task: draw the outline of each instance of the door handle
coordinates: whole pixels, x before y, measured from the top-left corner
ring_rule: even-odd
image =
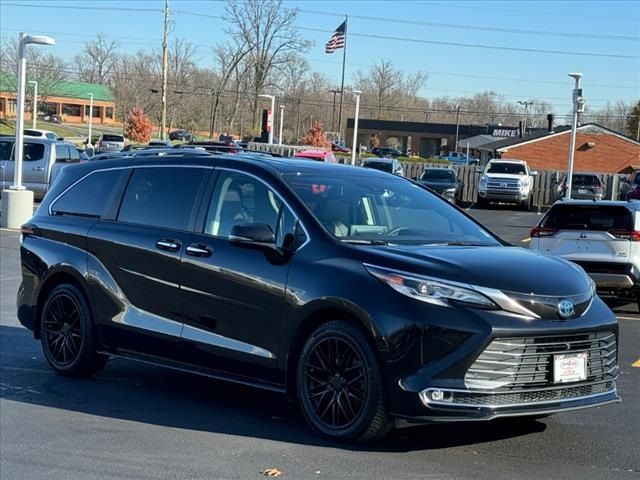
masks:
[[[180,243],[174,240],[168,239],[161,239],[163,240],[158,240],[156,243],[156,247],[161,250],[175,252],[179,251],[181,247]]]
[[[34,171],[41,172],[45,170],[44,167],[34,167],[32,170]]]
[[[209,246],[202,244],[191,244],[186,249],[186,254],[197,257],[209,257],[213,254],[213,250]]]

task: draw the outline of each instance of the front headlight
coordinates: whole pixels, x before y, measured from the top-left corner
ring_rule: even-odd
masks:
[[[483,175],[484,176],[481,176],[479,183],[479,189],[486,189],[487,179],[487,177]]]
[[[369,273],[395,290],[409,297],[428,303],[446,307],[450,307],[456,303],[484,309],[498,309],[497,305],[484,295],[474,290],[471,285],[459,284],[388,269],[364,264]]]
[[[456,188],[447,188],[445,191],[445,193],[450,194],[454,194],[456,192]]]

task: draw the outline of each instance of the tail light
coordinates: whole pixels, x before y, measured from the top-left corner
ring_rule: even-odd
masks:
[[[632,230],[633,231],[621,230],[611,230],[607,232],[614,236],[614,237],[631,241],[640,241],[640,231]]]
[[[597,185],[593,187],[595,191],[600,192],[604,191],[603,190],[603,186],[599,185]]]
[[[534,227],[530,232],[530,236],[531,238],[542,237],[548,237],[552,236],[556,234],[558,230],[554,228],[536,227]]]

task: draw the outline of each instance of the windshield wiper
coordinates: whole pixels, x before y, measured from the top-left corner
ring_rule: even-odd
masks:
[[[389,245],[390,243],[386,241],[382,240],[372,239],[341,239],[342,242],[354,244],[376,245]]]

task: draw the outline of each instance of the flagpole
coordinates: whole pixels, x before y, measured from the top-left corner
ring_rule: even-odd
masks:
[[[340,93],[339,114],[339,119],[338,134],[340,139],[342,139],[342,115],[343,103],[344,89],[345,67],[346,60],[347,38],[347,31],[348,15],[345,15],[345,24],[343,56],[342,69],[342,76]]]

